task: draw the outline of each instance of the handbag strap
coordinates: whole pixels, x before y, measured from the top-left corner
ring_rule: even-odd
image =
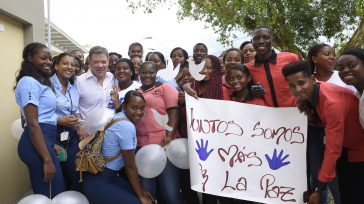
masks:
[[[104,128],[104,131],[111,126],[117,122],[125,120],[128,121],[130,120],[126,118],[117,118],[115,119],[114,119],[107,124]]]
[[[129,119],[125,118],[116,118],[118,119],[114,119],[107,124],[104,129],[104,131],[111,126],[117,122],[122,121],[129,121]],[[109,157],[104,157],[106,161],[111,161],[115,159],[121,155],[122,153],[121,149],[120,151],[113,156]]]

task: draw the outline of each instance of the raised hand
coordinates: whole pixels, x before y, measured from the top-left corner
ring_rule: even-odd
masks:
[[[282,158],[283,154],[283,150],[281,150],[277,158],[277,151],[275,148],[274,151],[272,158],[269,157],[269,155],[265,154],[265,156],[268,162],[269,166],[272,170],[276,170],[280,168],[289,164],[291,163],[289,162],[284,162],[285,159],[288,158],[289,155],[288,154]]]
[[[208,146],[208,140],[206,140],[206,144],[204,146],[204,141],[205,140],[201,139],[201,144],[196,140],[197,147],[198,147],[197,149],[195,148],[196,151],[200,159],[200,160],[204,161],[207,160],[207,159],[211,153],[214,149],[212,149],[209,151],[207,150]]]

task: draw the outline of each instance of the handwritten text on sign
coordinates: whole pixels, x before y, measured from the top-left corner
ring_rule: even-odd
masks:
[[[222,196],[271,204],[278,203],[303,203],[303,192],[307,190],[306,171],[306,143],[307,121],[306,116],[298,112],[297,108],[273,108],[218,100],[202,99],[195,99],[186,95],[186,106],[188,127],[191,180],[192,189],[201,192]]]

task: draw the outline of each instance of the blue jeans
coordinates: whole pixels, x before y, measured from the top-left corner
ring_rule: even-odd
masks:
[[[136,195],[132,187],[128,181],[123,178],[118,176],[118,172],[107,168],[104,168],[103,172],[101,172],[97,175],[86,173],[83,183],[83,189],[85,195],[91,203],[96,204],[118,204],[122,203],[133,204],[140,204],[140,201]]]
[[[157,185],[159,185],[159,189],[162,197],[165,202],[165,203],[172,204],[181,204],[182,200],[182,196],[180,190],[180,170],[167,160],[167,163],[165,168],[162,173],[158,176],[154,178],[146,178],[140,177],[141,185],[152,194],[153,197],[156,198],[157,192]]]
[[[323,127],[308,126],[308,145],[309,159],[310,169],[311,179],[310,177],[311,183],[311,188],[314,189],[317,187],[318,183],[317,176],[322,164],[324,155],[325,148],[325,144],[323,143],[325,134],[324,129]],[[335,204],[341,204],[339,187],[337,178],[336,178],[329,183],[328,182],[328,187],[330,190],[333,196]],[[322,196],[321,194],[321,199],[320,203],[323,204],[327,204],[327,192],[325,192]]]
[[[39,125],[43,134],[46,144],[48,150],[54,164],[56,168],[55,176],[51,179],[51,184],[43,181],[44,174],[43,169],[43,160],[40,156],[37,151],[34,147],[31,141],[28,127],[26,126],[18,144],[18,154],[21,160],[27,165],[30,177],[31,184],[34,194],[41,194],[48,197],[51,195],[52,198],[58,194],[64,192],[65,188],[61,167],[60,162],[58,161],[56,153],[53,148],[56,138],[56,127],[57,126],[43,123],[40,123]]]

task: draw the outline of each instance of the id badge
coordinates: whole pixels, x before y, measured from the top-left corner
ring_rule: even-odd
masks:
[[[66,132],[62,132],[60,135],[60,141],[67,141],[69,137],[69,131],[64,131]]]

